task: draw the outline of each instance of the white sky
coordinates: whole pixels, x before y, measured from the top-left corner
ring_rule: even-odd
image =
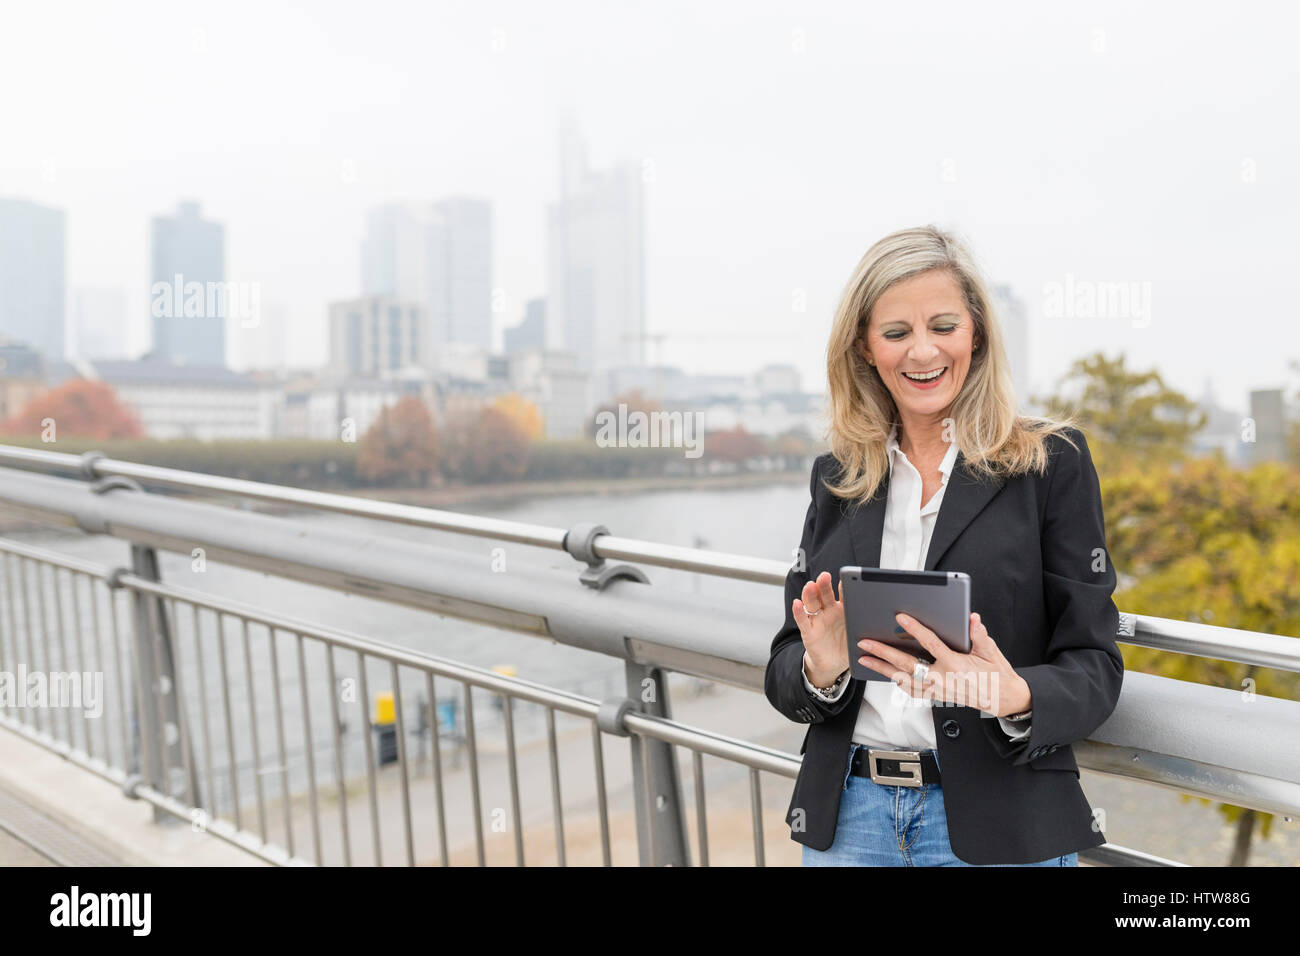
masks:
[[[933,221],[966,234],[993,281],[1011,282],[1030,307],[1034,386],[1048,390],[1074,357],[1099,348],[1160,369],[1174,385],[1197,396],[1210,376],[1223,402],[1244,409],[1248,389],[1297,385],[1286,359],[1300,357],[1295,271],[1300,254],[1300,109],[1294,38],[1299,17],[1278,3],[1088,4],[1067,12],[1043,3],[577,3],[475,2],[433,3],[9,4],[0,36],[0,194],[58,205],[67,211],[69,286],[123,285],[136,302],[125,340],[139,350],[148,343],[148,218],[190,197],[227,228],[228,279],[261,283],[264,313],[285,316],[288,359],[297,364],[324,360],[325,303],[357,293],[363,212],[375,202],[472,194],[494,201],[495,285],[505,292],[499,327],[519,321],[526,298],[545,293],[544,207],[557,190],[556,119],[567,108],[579,119],[596,166],[617,158],[653,161],[654,181],[647,185],[648,329],[670,333],[661,358],[690,370],[747,373],[772,360],[796,363],[810,391],[824,387],[824,349],[834,304],[854,264],[873,240],[899,227]],[[1045,283],[1075,280],[1151,282],[1151,321],[1042,318]]]

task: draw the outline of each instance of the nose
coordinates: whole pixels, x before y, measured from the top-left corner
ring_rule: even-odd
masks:
[[[909,352],[909,357],[913,363],[917,363],[918,369],[924,370],[921,364],[934,358],[939,355],[940,351],[931,333],[927,331],[916,336]]]

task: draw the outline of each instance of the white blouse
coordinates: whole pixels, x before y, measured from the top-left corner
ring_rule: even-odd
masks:
[[[922,508],[922,480],[920,474],[899,447],[896,426],[891,432],[887,443],[890,471],[890,479],[882,537],[879,567],[909,570],[922,570],[949,478],[959,451],[954,441],[939,466],[943,484]],[[931,698],[915,699],[891,680],[865,682],[864,692],[852,737],[853,742],[881,749],[923,750],[937,748],[931,709],[936,704]],[[998,723],[1012,741],[1029,735],[1032,716],[1013,722],[1000,717]],[[833,693],[824,693],[812,686],[805,669],[803,679],[806,687],[827,701],[837,701],[846,691],[850,682],[844,679]]]

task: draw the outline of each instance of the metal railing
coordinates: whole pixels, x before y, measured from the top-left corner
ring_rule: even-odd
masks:
[[[603,734],[644,738],[683,748],[692,754],[698,859],[707,866],[709,854],[703,756],[711,756],[742,765],[749,773],[754,860],[764,862],[759,771],[794,778],[800,762],[790,755],[672,721],[512,677],[399,648],[125,571],[0,538],[0,599],[9,613],[0,623],[0,656],[7,665],[50,673],[92,673],[109,661],[112,680],[103,721],[74,720],[71,709],[50,720],[43,708],[0,714],[0,723],[153,803],[161,812],[187,820],[271,863],[353,863],[357,857],[348,818],[349,776],[345,771],[340,718],[339,682],[357,679],[356,715],[365,723],[367,702],[384,689],[394,694],[395,794],[402,860],[417,864],[411,770],[418,765],[402,691],[414,677],[431,715],[438,712],[435,678],[458,682],[463,709],[475,861],[486,863],[474,689],[502,700],[512,820],[521,821],[515,706],[524,701],[544,709],[557,863],[566,863],[556,713],[583,719],[590,733],[601,864],[612,864]],[[371,732],[363,732],[364,758],[361,765],[369,830],[367,863],[385,862],[380,818],[389,821]],[[443,777],[443,733],[428,734],[438,862],[449,864],[448,804]],[[155,602],[166,623],[145,642],[124,639],[122,600]],[[140,739],[140,724],[152,708],[173,744],[152,747],[163,781],[156,786],[143,782],[151,742]],[[289,771],[292,750],[305,761],[309,841],[300,838]],[[269,658],[270,719],[258,712],[253,646]],[[67,600],[79,609],[71,634],[62,622],[50,631],[44,625]],[[641,749],[642,797],[652,807],[659,800],[646,767],[651,749]],[[228,628],[242,645],[242,674],[229,667]],[[308,662],[314,644],[327,679],[313,687]],[[525,864],[524,827],[513,826],[516,863]],[[338,830],[329,854],[322,832],[327,815]],[[279,806],[270,805],[263,780],[273,773]],[[367,664],[383,664],[388,679],[377,687]],[[258,735],[261,726],[274,727],[274,745],[265,748]],[[234,715],[245,705],[250,711],[239,735]],[[329,765],[331,780],[320,781],[316,761]],[[252,752],[247,764],[236,759],[237,746]],[[321,720],[321,697],[328,697],[327,722]],[[22,636],[50,640],[23,647]],[[160,716],[176,700],[174,721]],[[327,795],[336,812],[321,812]],[[352,656],[345,669],[338,659],[343,653]],[[217,693],[208,693],[218,668]],[[81,604],[94,608],[82,620]],[[281,659],[286,638],[292,653]],[[271,815],[280,811],[278,834]]]
[[[121,784],[165,813],[197,821],[214,834],[273,862],[355,863],[352,811],[364,802],[370,862],[389,860],[380,820],[400,819],[399,833],[387,836],[406,863],[454,858],[447,831],[474,833],[473,861],[485,863],[480,741],[485,711],[473,692],[500,702],[501,768],[505,772],[516,863],[525,861],[516,716],[523,707],[538,707],[544,719],[554,859],[566,863],[564,806],[582,802],[599,824],[601,863],[612,862],[605,737],[627,736],[638,856],[641,863],[690,863],[687,816],[675,750],[691,752],[697,862],[710,862],[704,755],[746,776],[754,861],[766,862],[764,826],[783,827],[763,814],[762,774],[794,778],[798,757],[668,720],[667,674],[673,672],[760,690],[774,616],[743,602],[674,592],[666,604],[638,567],[608,564],[610,559],[782,585],[787,564],[618,538],[591,524],[564,529],[486,519],[78,456],[0,446],[0,460],[77,472],[94,484],[0,468],[0,501],[35,518],[120,538],[133,546],[130,568],[106,568],[0,538],[7,619],[0,615],[0,650],[6,662],[49,660],[119,663],[114,719],[105,722],[97,745],[84,721],[76,744],[70,713],[59,728],[5,712],[0,723]],[[1271,812],[1300,812],[1300,751],[1293,739],[1300,703],[1257,697],[1247,708],[1235,692],[1129,672],[1117,712],[1087,741],[1074,744],[1080,766]],[[390,645],[158,580],[155,547],[187,554],[199,546],[211,560],[545,637],[624,660],[628,693],[602,701]],[[579,574],[537,566],[511,572],[511,588],[503,589],[466,554],[364,531],[320,527],[132,490],[133,480],[247,497],[564,550],[588,566]],[[1300,662],[1296,639],[1123,614],[1119,641],[1297,672]],[[394,697],[395,760],[380,765],[365,711],[378,687]],[[562,788],[564,766],[573,769],[573,733],[560,737],[556,715],[586,723],[593,772],[582,788]],[[1110,844],[1080,854],[1093,865],[1169,865],[1173,862]],[[445,751],[464,756],[468,805],[445,800]],[[450,737],[441,726],[439,702],[459,700],[463,727]],[[236,680],[226,654],[231,639],[242,649],[242,681]],[[413,779],[426,769],[432,776],[426,797],[413,796]],[[416,836],[430,802],[435,833]],[[361,748],[341,729],[359,717]],[[637,693],[646,680],[661,690],[649,703]],[[59,593],[78,580],[90,601]],[[130,627],[119,627],[119,602],[131,606]],[[339,694],[340,682],[356,681],[354,698]],[[353,801],[350,786],[363,782],[365,801]],[[412,703],[422,734],[410,732]]]

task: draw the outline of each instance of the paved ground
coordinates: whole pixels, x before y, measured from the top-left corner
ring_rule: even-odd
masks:
[[[47,858],[35,851],[25,843],[21,842],[4,832],[0,830],[0,867],[37,866],[52,866],[56,865]]]
[[[97,843],[126,863],[238,865],[256,862],[241,851],[185,825],[155,826],[148,806],[124,799],[119,790],[8,732],[0,730],[0,790],[16,794],[68,828],[90,834]],[[1082,783],[1093,805],[1106,810],[1105,831],[1109,841],[1196,865],[1221,865],[1228,860],[1233,832],[1213,806],[1158,787],[1084,771]],[[565,849],[569,865],[599,865],[601,859],[590,723],[561,715],[557,719]],[[795,754],[804,729],[773,713],[763,696],[723,687],[692,697],[685,681],[673,698],[677,719]],[[714,758],[704,758],[708,798],[707,827],[711,864],[749,865],[754,861],[748,771]],[[520,746],[521,811],[526,864],[554,865],[558,859],[548,753],[544,740],[535,738]],[[485,856],[491,865],[514,865],[516,852],[504,740],[485,730],[480,733],[480,777]],[[603,740],[614,865],[631,865],[637,862],[627,741],[606,736]],[[444,751],[449,857],[453,864],[474,864],[476,856],[468,762]],[[428,759],[413,759],[410,784],[416,864],[435,865],[440,861],[435,792]],[[395,766],[377,774],[375,808],[383,863],[404,863],[406,848],[401,780]],[[782,820],[793,781],[764,774],[761,792],[767,865],[798,865],[799,856]],[[371,807],[364,779],[350,784],[346,797],[347,842],[354,865],[375,863]],[[1269,838],[1256,838],[1250,865],[1300,865],[1300,825],[1276,817]],[[322,861],[336,866],[344,861],[344,835],[336,788],[324,787],[319,793]],[[303,795],[291,804],[295,852],[315,860],[309,799]],[[699,846],[689,754],[680,759],[693,862],[697,862]],[[0,832],[0,865],[40,865],[40,855]],[[283,806],[268,798],[266,824],[269,840],[284,843]],[[255,832],[261,825],[254,805],[243,809],[244,827]],[[520,737],[527,737],[528,713],[520,707]]]

